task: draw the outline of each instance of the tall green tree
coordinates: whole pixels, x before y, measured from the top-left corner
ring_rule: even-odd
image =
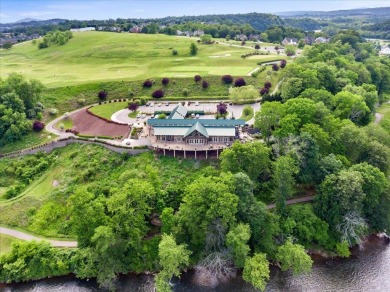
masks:
[[[256,253],[252,258],[248,258],[245,262],[243,273],[243,279],[248,282],[252,284],[253,286],[261,291],[265,290],[267,282],[270,276],[269,263],[267,259],[265,254],[261,253]]]
[[[191,43],[190,48],[190,54],[194,56],[195,55],[197,54],[198,50],[198,48],[195,43]]]
[[[281,263],[281,267],[282,271],[292,270],[293,275],[297,275],[308,272],[310,271],[312,266],[313,262],[308,254],[307,255],[303,246],[298,244],[293,244],[291,239],[288,239],[286,243],[278,247],[278,251],[276,255],[276,259]]]
[[[250,251],[250,249],[247,243],[250,239],[251,233],[249,225],[242,224],[238,224],[238,225],[232,228],[228,233],[226,237],[226,243],[227,247],[232,251],[234,263],[236,267],[240,268],[244,267],[245,261]]]

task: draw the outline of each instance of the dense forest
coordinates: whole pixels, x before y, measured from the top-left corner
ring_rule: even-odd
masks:
[[[262,109],[255,115],[255,127],[260,130],[262,140],[249,143],[235,142],[231,148],[224,150],[218,161],[196,161],[159,157],[150,152],[134,157],[116,154],[96,146],[69,146],[49,154],[38,154],[25,158],[0,160],[0,181],[6,186],[23,184],[23,188],[33,183],[35,178],[46,171],[61,171],[62,185],[40,202],[31,198],[27,211],[9,219],[7,206],[2,208],[0,218],[7,222],[21,221],[29,230],[48,235],[64,235],[77,238],[79,248],[71,250],[54,249],[45,243],[16,243],[10,253],[0,256],[0,282],[22,281],[72,273],[81,278],[95,277],[103,287],[114,289],[117,276],[122,273],[151,271],[157,274],[155,282],[158,291],[170,291],[170,278],[179,275],[183,269],[190,268],[218,279],[226,279],[237,269],[242,269],[244,279],[260,290],[264,290],[270,273],[269,264],[277,263],[283,271],[290,271],[295,275],[309,271],[313,262],[304,249],[324,250],[334,256],[349,257],[349,248],[360,243],[366,235],[390,229],[390,197],[388,176],[390,169],[390,127],[372,124],[377,104],[390,100],[390,59],[378,57],[375,48],[354,31],[346,30],[338,33],[329,44],[321,44],[305,49],[301,57],[285,67],[279,95],[263,97]],[[314,203],[286,206],[287,199],[301,195],[314,195]],[[22,116],[29,112],[21,97],[19,102]],[[274,201],[275,209],[266,207]]]

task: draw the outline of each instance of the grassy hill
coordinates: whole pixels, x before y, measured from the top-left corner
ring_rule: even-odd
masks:
[[[40,50],[29,42],[23,43],[14,47],[10,51],[0,51],[0,63],[2,68],[0,75],[2,79],[12,72],[17,72],[39,80],[49,87],[59,87],[105,81],[121,80],[137,80],[155,77],[191,77],[196,74],[205,75],[220,75],[224,74],[239,75],[244,75],[251,71],[256,65],[254,61],[243,59],[239,57],[249,49],[216,44],[212,45],[198,45],[199,51],[196,56],[190,56],[189,47],[192,42],[196,42],[195,38],[190,38],[161,35],[153,35],[101,32],[83,32],[81,33],[74,33],[74,37],[65,46],[54,46]],[[172,56],[172,49],[178,50],[178,55]],[[265,60],[275,56],[264,56]]]

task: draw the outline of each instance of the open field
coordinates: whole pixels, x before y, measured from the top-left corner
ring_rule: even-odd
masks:
[[[23,43],[7,51],[0,52],[0,60],[2,68],[0,75],[2,79],[12,72],[17,72],[39,80],[49,87],[58,87],[102,81],[117,80],[135,80],[153,77],[181,77],[192,76],[196,74],[207,75],[220,75],[224,74],[239,75],[244,75],[253,69],[255,65],[253,61],[240,59],[241,55],[250,50],[237,47],[214,44],[210,45],[198,44],[199,50],[197,56],[190,56],[189,47],[192,42],[196,42],[196,38],[189,38],[172,36],[101,32],[84,32],[82,33],[74,33],[74,37],[65,46],[54,46],[40,50],[30,42]],[[178,55],[172,56],[172,49],[178,50]],[[210,56],[225,56],[218,58],[210,58]]]
[[[90,111],[99,116],[107,119],[111,119],[112,114],[122,109],[126,108],[129,102],[118,102],[114,103],[109,103],[96,106],[90,108]]]

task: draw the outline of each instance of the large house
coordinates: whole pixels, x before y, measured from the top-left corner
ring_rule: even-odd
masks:
[[[296,45],[298,44],[298,40],[295,38],[284,38],[282,42],[282,45]]]
[[[240,119],[236,120],[224,119],[186,119],[188,111],[185,107],[179,104],[171,113],[167,119],[149,119],[147,122],[149,126],[150,135],[155,137],[157,142],[177,142],[190,145],[223,144],[230,144],[235,140],[239,138],[239,127],[245,125],[245,121]]]

